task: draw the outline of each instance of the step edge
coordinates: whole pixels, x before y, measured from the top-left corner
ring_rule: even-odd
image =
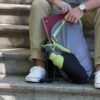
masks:
[[[94,88],[94,87],[89,85],[89,87],[85,87],[81,85],[76,85],[72,86],[74,85],[69,86],[65,85],[67,86],[60,86],[64,84],[59,84],[58,86],[56,85],[52,86],[54,85],[52,83],[48,84],[42,83],[43,84],[39,83],[32,84],[28,83],[30,84],[27,83],[23,85],[23,83],[19,85],[17,84],[7,84],[3,83],[1,84],[0,82],[0,90],[8,92],[13,92],[11,91],[16,92],[33,92],[31,93],[35,92],[36,94],[36,92],[40,93],[38,92],[43,93],[43,92],[46,93],[51,93],[55,94],[53,93],[58,94],[69,94],[78,95],[76,94],[81,95],[100,95],[100,91],[99,90]],[[69,84],[71,84],[70,82]]]
[[[30,49],[20,48],[14,48],[12,49],[11,47],[11,50],[16,50],[14,51],[9,51],[9,49],[0,49],[0,59],[3,59],[1,60],[6,59],[17,59],[15,60],[20,59],[18,60],[23,59],[28,59],[30,55]],[[17,49],[18,51],[16,51]],[[19,49],[20,50],[18,50],[18,49]],[[3,51],[4,50],[6,51]],[[8,50],[8,51],[7,52],[7,50]]]

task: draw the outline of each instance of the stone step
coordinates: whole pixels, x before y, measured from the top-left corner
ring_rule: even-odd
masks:
[[[28,58],[30,54],[30,50],[29,49],[21,48],[9,48],[5,49],[0,49],[0,60],[6,59],[4,60],[11,59],[18,59],[16,60],[28,59]]]
[[[14,37],[14,35],[10,36],[12,35],[8,36],[10,35],[6,36],[2,36],[2,38],[0,35],[0,49],[5,48],[12,48],[10,47],[17,48],[29,48],[29,40],[28,36],[22,36],[24,37],[20,36],[16,36],[16,33]]]
[[[0,74],[15,74],[13,75],[17,74],[15,75],[22,74],[27,74],[29,70],[32,66],[31,62],[29,60],[30,50],[29,49],[21,48],[11,48],[7,49],[0,49]],[[90,52],[92,57],[93,59],[93,54],[94,54],[92,51]]]
[[[4,24],[0,24],[0,35],[8,35],[6,34],[12,35],[16,35],[14,34],[21,35],[28,35],[29,27],[28,25],[18,25]]]
[[[11,48],[7,49],[0,49],[0,74],[12,74],[16,75],[17,73],[17,75],[22,74],[27,74],[30,68],[31,68],[31,64],[29,60],[30,50],[29,49],[21,48]]]
[[[31,4],[33,0],[0,0],[0,3],[4,3],[17,4]]]
[[[29,48],[30,43],[29,42],[29,37],[27,36],[16,36],[16,33],[14,37],[14,34],[12,37],[11,35],[9,36],[0,37],[0,49],[5,48],[12,48],[10,47],[17,48]],[[88,38],[87,40],[86,38],[88,45],[90,51],[94,51],[94,39]]]
[[[51,100],[52,97],[52,100],[100,100],[100,90],[93,87],[93,83],[89,84],[80,85],[74,84],[64,81],[57,81],[50,83],[26,83],[23,76],[6,76],[0,75],[0,100]]]
[[[28,25],[28,16],[22,16],[18,15],[20,16],[16,15],[18,16],[14,15],[0,15],[0,24],[5,24],[18,25]]]
[[[15,47],[29,47],[29,26],[27,25],[19,25],[5,24],[0,24],[0,48]],[[86,39],[88,43],[89,47],[90,50],[94,50],[94,35],[92,34],[88,34],[90,35],[86,35]]]
[[[26,25],[18,25],[4,24],[0,24],[0,48],[15,47],[26,47],[24,48],[29,47],[29,35],[28,37],[29,33],[28,35],[29,31],[28,33],[29,29],[30,28]]]
[[[0,3],[0,15],[4,14],[7,15],[24,15],[22,16],[27,15],[28,17],[30,9],[30,5],[20,4],[4,4]]]
[[[0,33],[7,34],[8,33],[9,34],[13,34],[18,33],[19,35],[23,34],[24,35],[28,35],[29,29],[29,25],[20,25],[6,24],[0,24]],[[85,33],[85,37],[88,38],[89,37],[90,38],[94,38],[94,33],[92,32],[85,32],[87,33],[83,32]],[[7,17],[9,18],[8,15]],[[16,15],[15,18],[16,20]],[[22,18],[23,18],[23,17],[22,16]]]

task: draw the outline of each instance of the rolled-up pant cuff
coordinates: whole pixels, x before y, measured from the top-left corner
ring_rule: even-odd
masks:
[[[42,55],[41,52],[33,52],[32,54],[31,52],[30,59],[29,57],[30,61],[34,59],[42,60],[45,61],[45,58],[42,52]]]
[[[100,59],[96,60],[94,60],[95,67],[97,65],[100,65]]]

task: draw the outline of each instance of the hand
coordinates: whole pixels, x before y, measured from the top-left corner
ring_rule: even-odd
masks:
[[[61,13],[63,14],[70,11],[72,8],[73,7],[69,6],[71,5],[63,1],[59,1],[55,4],[60,10],[61,8]]]
[[[79,20],[83,15],[84,14],[83,11],[82,11],[77,7],[75,8],[74,8],[67,13],[64,18],[66,21],[73,23],[77,23],[78,20],[79,22]]]

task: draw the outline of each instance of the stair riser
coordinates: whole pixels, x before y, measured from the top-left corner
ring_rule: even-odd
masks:
[[[42,93],[43,92],[39,93],[40,92],[37,93],[33,91],[32,93],[28,92],[24,93],[18,92],[19,93],[15,92],[6,92],[2,93],[4,92],[0,93],[1,95],[0,96],[0,100],[51,100],[52,97],[52,100],[100,100],[100,96],[96,96],[94,95],[92,96],[93,95],[87,96],[89,95],[85,96],[79,95],[74,95],[70,93],[70,94],[65,93],[67,94],[60,93],[62,94],[57,93],[59,94],[55,93],[51,93],[53,92],[49,93],[48,92]]]
[[[7,48],[14,47],[18,47],[23,48],[21,47],[29,48],[29,44],[30,46],[29,41],[29,37],[27,36],[22,36],[18,37],[0,37],[0,48]],[[89,48],[90,51],[94,51],[94,39],[92,38],[93,39],[89,38],[88,37],[87,41]]]
[[[0,37],[3,36],[7,36],[7,35],[11,37],[15,36],[19,36],[22,35],[23,36],[28,35],[29,31],[29,27],[26,25],[14,25],[8,24],[10,25],[6,24],[0,24]]]
[[[22,10],[20,9],[16,10],[18,9],[15,10],[11,9],[0,9],[0,15],[18,15],[25,16],[29,16],[29,12],[30,14],[29,10],[23,9]]]
[[[30,7],[32,6],[28,5],[24,5],[10,4],[0,4],[0,15],[4,15],[2,14],[7,15],[20,15],[27,16],[25,15],[29,16],[30,11]]]
[[[8,3],[21,4],[31,4],[32,0],[0,0],[0,3]]]
[[[22,47],[29,48],[29,41],[28,36],[24,37],[26,36],[16,37],[18,36],[14,37],[16,36],[12,37],[0,37],[0,48],[7,48],[14,47],[12,48],[16,47],[15,48],[17,47],[24,48]]]
[[[27,58],[27,60],[16,60],[12,59],[10,60],[0,60],[0,74],[3,74],[8,75],[6,74],[13,75],[11,74],[16,75],[25,75],[29,72],[29,68],[30,69],[32,65]],[[0,98],[0,100],[1,100],[1,99]]]
[[[29,48],[29,44],[30,46],[29,41],[29,37],[27,36],[22,36],[18,37],[0,37],[0,48],[7,48],[14,47],[18,47],[23,48],[21,47]],[[90,51],[94,51],[94,39],[92,38],[93,39],[88,38],[87,41],[89,48]]]
[[[0,24],[8,24],[21,25],[28,25],[28,17],[24,16],[20,16],[8,15],[0,15]]]

